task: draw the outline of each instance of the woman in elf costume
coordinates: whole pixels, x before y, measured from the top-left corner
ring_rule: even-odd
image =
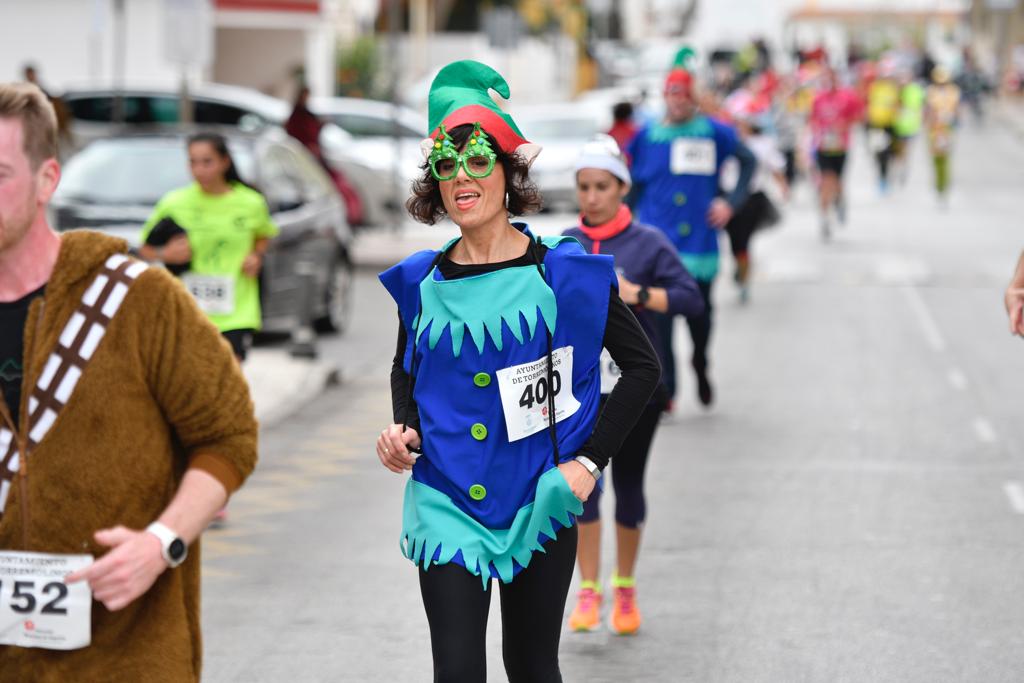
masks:
[[[447,215],[463,233],[439,251],[418,252],[380,275],[381,280],[398,305],[400,321],[392,382],[395,423],[383,430],[375,445],[383,465],[394,472],[413,471],[406,488],[400,545],[404,555],[418,565],[421,592],[430,628],[435,681],[486,681],[485,637],[492,578],[500,579],[504,666],[510,681],[560,681],[558,647],[563,611],[573,569],[577,539],[575,519],[612,454],[616,453],[657,385],[660,371],[656,356],[636,320],[619,297],[611,257],[587,255],[576,240],[566,237],[540,238],[508,217],[539,209],[539,196],[528,176],[529,164],[539,151],[489,97],[489,88],[508,98],[509,86],[496,71],[478,62],[460,60],[442,69],[432,84],[429,102],[430,137],[424,141],[425,171],[407,205],[412,216],[430,225]],[[622,369],[622,377],[599,420],[599,357],[605,346]]]
[[[631,188],[631,176],[615,139],[602,135],[585,145],[576,164],[577,197],[581,211],[579,225],[563,233],[578,239],[588,253],[614,256],[620,297],[630,307],[654,346],[660,349],[656,314],[698,316],[705,312],[701,289],[680,260],[672,244],[659,229],[637,223],[623,200]],[[670,398],[663,380],[623,443],[611,466],[616,501],[615,510],[617,556],[616,569],[611,578],[614,602],[608,624],[611,631],[621,635],[633,634],[639,629],[641,620],[637,606],[634,573],[646,510],[643,482],[648,455],[661,414]],[[599,513],[600,487],[586,502],[579,518],[578,558],[581,580],[577,603],[568,621],[573,631],[592,631],[599,627],[602,593],[599,579],[601,526]],[[601,357],[601,399],[609,400],[617,385],[619,369],[610,356]]]

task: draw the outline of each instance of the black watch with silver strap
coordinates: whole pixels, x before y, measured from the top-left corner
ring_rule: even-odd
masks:
[[[161,549],[162,555],[170,568],[174,568],[180,565],[186,558],[188,554],[188,547],[184,540],[173,531],[165,525],[159,522],[154,522],[146,528],[147,532],[156,536],[161,542]]]
[[[599,480],[602,475],[602,472],[594,462],[585,456],[579,455],[581,456],[576,456],[575,460],[585,467],[595,480]]]

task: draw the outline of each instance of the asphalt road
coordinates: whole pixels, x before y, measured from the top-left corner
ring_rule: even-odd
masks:
[[[683,373],[680,406],[658,433],[648,475],[649,515],[638,573],[638,595],[645,622],[639,635],[624,639],[604,632],[562,635],[562,665],[565,681],[620,682],[1021,681],[1024,669],[1024,381],[1024,342],[1009,335],[1001,295],[1023,243],[1021,226],[1024,142],[1003,129],[963,130],[954,167],[955,191],[949,209],[941,210],[928,189],[929,167],[919,144],[907,186],[881,198],[863,149],[852,157],[848,187],[851,221],[824,245],[806,184],[799,189],[782,226],[757,236],[754,249],[755,280],[750,304],[739,305],[727,257],[718,284],[712,372],[719,400],[710,412],[697,407],[692,377]],[[431,676],[428,634],[413,567],[398,552],[403,477],[381,468],[372,449],[375,435],[390,419],[388,375],[396,325],[395,309],[370,272],[361,274],[355,327],[344,338],[324,341],[321,351],[341,365],[344,382],[262,437],[260,468],[232,503],[229,525],[204,540],[204,626],[207,681],[428,681]],[[500,622],[493,611],[489,635],[490,681],[504,680],[500,656]],[[573,217],[548,215],[536,222],[545,232],[567,224]],[[688,355],[688,337],[679,334],[679,357]],[[605,544],[605,575],[611,571],[611,544]]]

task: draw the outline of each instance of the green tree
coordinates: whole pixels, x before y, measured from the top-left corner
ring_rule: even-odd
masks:
[[[339,49],[337,61],[337,94],[341,96],[371,98],[380,99],[382,96],[379,71],[381,67],[375,39],[371,36],[363,36],[350,45]]]

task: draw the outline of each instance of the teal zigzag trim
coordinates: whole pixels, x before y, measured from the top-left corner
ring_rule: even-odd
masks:
[[[690,120],[679,124],[670,124],[660,123],[652,126],[649,135],[649,141],[663,143],[670,142],[679,137],[711,137],[713,133],[713,128],[707,118],[703,116],[697,116]]]
[[[513,559],[523,568],[527,567],[535,551],[545,552],[539,540],[539,533],[554,539],[556,534],[551,518],[568,528],[573,523],[570,514],[582,514],[583,506],[557,468],[551,468],[539,478],[534,501],[519,510],[510,528],[506,530],[492,530],[485,527],[457,507],[448,496],[427,485],[409,478],[405,493],[402,536],[400,546],[404,556],[417,564],[421,559],[424,570],[428,569],[435,554],[441,548],[436,564],[448,564],[460,549],[467,570],[481,577],[485,590],[492,575],[492,564],[501,580],[507,584],[513,579]]]
[[[498,350],[502,350],[502,321],[506,323],[518,343],[523,344],[521,315],[525,318],[531,340],[535,334],[539,311],[549,331],[554,334],[557,317],[557,305],[554,293],[533,266],[502,269],[476,276],[451,280],[436,280],[433,271],[420,283],[422,318],[417,324],[417,342],[429,325],[428,345],[431,350],[435,348],[445,327],[450,327],[453,355],[459,357],[467,327],[479,353],[483,354],[486,332]]]

